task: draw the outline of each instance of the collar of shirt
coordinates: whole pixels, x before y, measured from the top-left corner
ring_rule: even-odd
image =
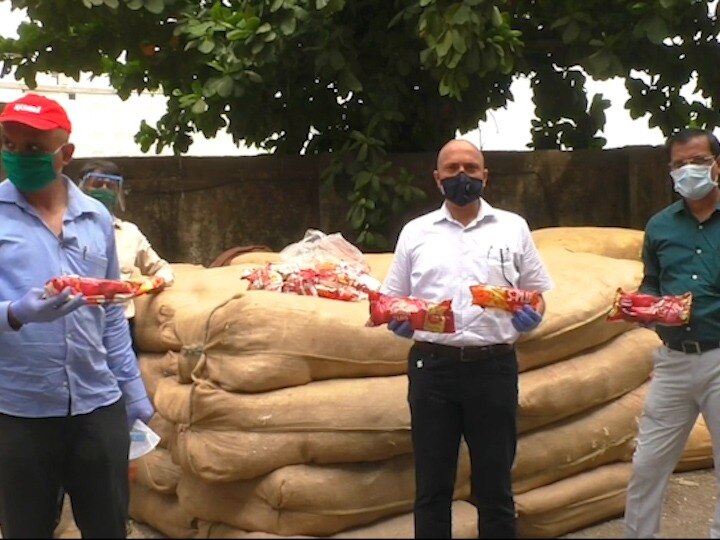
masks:
[[[102,204],[87,196],[76,186],[68,176],[62,175],[63,180],[68,190],[68,204],[65,217],[65,221],[71,221],[85,213],[101,214]],[[14,204],[26,211],[30,211],[32,207],[21,193],[10,180],[6,180],[0,183],[0,202]]]
[[[686,203],[684,199],[681,199],[672,204],[668,210],[672,213],[678,213],[683,212],[690,213]],[[715,209],[720,211],[720,198],[716,204]]]
[[[480,206],[478,214],[465,228],[473,227],[477,225],[481,222],[487,219],[496,219],[496,210],[486,201],[480,197]],[[439,223],[443,221],[447,221],[462,226],[464,226],[453,217],[448,207],[445,201],[437,211],[436,209],[433,223]]]

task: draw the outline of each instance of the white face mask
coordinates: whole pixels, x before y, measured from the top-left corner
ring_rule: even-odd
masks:
[[[713,166],[688,164],[670,172],[670,174],[674,182],[674,190],[684,198],[692,200],[697,200],[701,199],[707,195],[718,185],[716,180],[713,180],[711,170]]]

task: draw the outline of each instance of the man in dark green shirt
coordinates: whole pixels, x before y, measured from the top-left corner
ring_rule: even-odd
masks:
[[[625,514],[625,530],[627,538],[653,538],[659,534],[663,500],[669,479],[684,449],[690,432],[701,412],[713,438],[715,464],[720,463],[720,190],[717,185],[720,168],[720,143],[711,132],[699,129],[685,129],[669,139],[670,171],[675,191],[683,198],[653,216],[646,225],[643,249],[644,275],[640,291],[655,295],[680,295],[690,291],[693,296],[690,324],[682,326],[655,326],[656,331],[665,344],[655,354],[653,375],[640,424],[633,464],[633,474],[628,487]],[[710,538],[720,538],[720,501],[716,508]]]

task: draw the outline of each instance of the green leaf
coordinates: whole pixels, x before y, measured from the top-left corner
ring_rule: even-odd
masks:
[[[655,16],[650,19],[645,28],[648,39],[653,43],[659,45],[669,36],[670,32],[666,22],[660,16]]]
[[[217,85],[217,94],[222,97],[225,98],[229,97],[232,93],[234,85],[234,81],[231,76],[225,76],[221,77]]]
[[[127,7],[132,10],[138,10],[142,8],[144,4],[144,0],[127,0]]]
[[[319,10],[323,9],[328,5],[329,1],[330,0],[316,0],[316,9]]]
[[[208,54],[214,49],[215,45],[214,41],[210,39],[203,39],[198,46],[198,50],[202,53],[204,54]]]
[[[199,115],[205,113],[208,109],[209,108],[205,100],[201,99],[197,101],[194,104],[191,109],[192,113]]]
[[[436,48],[437,53],[439,57],[445,56],[453,45],[453,33],[457,31],[453,30],[450,30],[445,32],[441,40],[438,44]]]
[[[112,9],[117,9],[119,6],[119,0],[104,0],[104,4],[111,8]]]
[[[297,24],[297,19],[296,19],[290,15],[282,20],[280,24],[280,29],[284,36],[288,36],[296,32]]]
[[[495,27],[500,27],[503,23],[503,19],[501,14],[497,6],[493,5],[492,7],[491,18],[492,25]]]
[[[145,8],[150,12],[156,14],[161,14],[164,9],[164,0],[145,0]]]
[[[278,11],[282,6],[283,8],[284,0],[274,0],[271,5],[270,8],[270,13]]]
[[[570,44],[577,40],[580,34],[580,27],[578,23],[572,20],[568,25],[566,25],[562,33],[562,39],[565,44]]]

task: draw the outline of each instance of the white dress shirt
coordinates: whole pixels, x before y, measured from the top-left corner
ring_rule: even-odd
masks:
[[[173,284],[174,274],[168,262],[160,257],[154,250],[145,236],[135,224],[115,217],[114,222],[115,234],[121,279],[137,278],[141,275],[150,276],[156,275],[163,278],[168,286]],[[125,306],[125,314],[126,318],[132,318],[135,313],[134,304],[131,300]]]
[[[520,215],[494,208],[481,198],[480,214],[465,227],[453,218],[444,203],[440,209],[414,219],[404,226],[399,236],[391,267],[381,290],[386,294],[397,297],[411,297],[437,302],[452,298],[452,307],[455,317],[455,333],[414,332],[414,340],[457,346],[478,346],[502,343],[514,343],[519,335],[510,322],[512,314],[497,308],[484,308],[472,304],[470,286],[481,284],[497,285],[536,291],[543,293],[552,288],[553,284],[541,260],[531,236],[527,222]]]

